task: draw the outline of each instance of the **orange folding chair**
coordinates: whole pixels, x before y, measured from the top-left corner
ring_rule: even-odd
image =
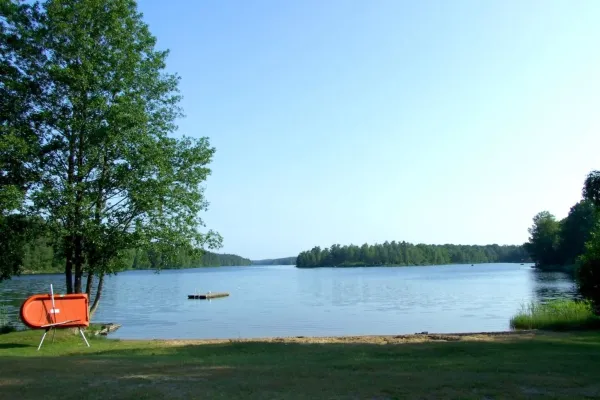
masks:
[[[52,284],[50,286],[51,291],[50,294],[38,294],[30,296],[21,306],[20,311],[20,318],[25,325],[32,329],[43,329],[45,330],[37,350],[40,349],[48,332],[53,329],[53,335],[52,340],[54,340],[55,330],[76,327],[81,335],[87,346],[90,347],[89,343],[82,329],[89,326],[89,318],[88,297],[86,293],[76,294],[66,294],[54,296]]]

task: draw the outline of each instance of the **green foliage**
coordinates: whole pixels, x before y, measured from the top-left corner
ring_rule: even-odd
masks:
[[[16,327],[9,322],[7,314],[5,307],[1,302],[0,304],[0,334],[5,334],[13,332],[16,332]]]
[[[593,302],[597,313],[600,313],[600,223],[597,224],[591,235],[590,239],[586,244],[584,252],[578,260],[576,271],[576,279],[579,291],[585,297],[589,299]]]
[[[251,260],[232,254],[219,254],[211,252],[193,253],[185,251],[179,251],[176,257],[172,258],[167,264],[163,263],[161,268],[168,269],[175,269],[192,268],[214,266],[247,266],[251,265]],[[135,255],[130,269],[158,269],[161,262],[161,255],[141,250],[135,252]]]
[[[566,330],[589,329],[600,328],[600,318],[595,315],[593,309],[591,302],[587,301],[561,300],[556,300],[546,303],[531,303],[522,307],[521,311],[509,321],[511,329],[530,329],[553,330],[562,331]]]
[[[539,213],[534,219],[534,224],[530,230],[531,236],[529,242],[524,245],[531,256],[540,269],[553,269],[557,266],[564,266],[575,265],[575,274],[580,293],[586,298],[592,301],[596,311],[600,312],[600,171],[592,171],[587,177],[584,183],[582,192],[584,198],[570,209],[568,216],[557,224],[554,216],[547,212]]]
[[[558,253],[558,261],[563,265],[574,265],[579,256],[585,252],[586,244],[592,237],[592,233],[596,225],[600,221],[599,214],[591,201],[587,200],[583,200],[574,205],[571,209],[567,217],[561,221],[560,227]]]
[[[214,249],[221,245],[221,237],[213,232],[200,232],[204,224],[199,214],[207,208],[202,185],[210,173],[208,166],[215,152],[206,138],[172,137],[176,119],[184,115],[179,107],[178,76],[165,71],[168,52],[156,49],[156,38],[152,36],[133,0],[48,0],[41,3],[1,0],[2,14],[0,36],[2,139],[0,149],[0,199],[5,209],[23,208],[24,213],[41,217],[45,222],[46,231],[43,240],[50,239],[54,250],[63,261],[68,292],[81,292],[84,272],[88,277],[86,292],[90,292],[93,276],[99,276],[97,293],[99,297],[103,276],[127,268],[132,262],[132,249],[141,249],[150,254],[161,254],[153,260],[157,268],[173,264],[182,251],[200,254],[205,246]],[[36,254],[36,258],[25,262],[49,263],[49,254]],[[26,244],[22,243],[15,253],[21,253]]]
[[[558,263],[558,249],[560,241],[560,229],[561,225],[551,213],[547,211],[542,211],[533,218],[533,226],[528,230],[530,234],[529,240],[524,246],[526,250],[537,265],[553,265]]]
[[[23,270],[24,266],[28,261],[26,258],[27,250],[32,243],[40,238],[43,233],[44,225],[37,220],[26,217],[20,214],[10,214],[12,215],[0,216],[0,282],[5,279],[9,279],[12,275],[19,275]]]
[[[429,245],[421,244],[415,245],[405,242],[387,242],[373,245],[364,244],[359,247],[355,245],[345,246],[333,245],[329,248],[322,249],[318,246],[308,251],[301,252],[298,256],[296,266],[301,267],[352,266],[399,265],[434,265],[464,263],[522,262],[528,261],[528,257],[522,246],[509,246],[489,245],[485,246],[441,245]]]
[[[200,252],[191,252],[184,249],[177,251],[175,257],[169,256],[170,260],[168,263],[163,262],[162,256],[158,253],[144,249],[123,251],[119,263],[123,270],[138,269],[176,269],[215,266],[250,266],[252,261],[246,258],[231,254],[220,254],[208,251]],[[52,247],[52,243],[49,238],[41,236],[24,246],[22,261],[22,273],[59,273],[64,272],[64,257]]]
[[[584,186],[582,192],[583,197],[589,200],[594,203],[596,207],[600,207],[600,171],[591,171],[588,175],[584,183]]]
[[[273,259],[253,260],[252,263],[254,265],[295,265],[296,263],[297,257],[293,256],[295,257],[290,257]]]
[[[544,269],[549,269],[559,266],[567,266],[574,265],[585,250],[586,243],[591,239],[593,229],[600,220],[600,214],[590,200],[584,199],[571,207],[568,216],[561,221],[557,221],[553,215],[546,211],[537,214],[534,218],[533,226],[529,228],[530,236],[529,240],[524,246],[528,253],[539,268]]]

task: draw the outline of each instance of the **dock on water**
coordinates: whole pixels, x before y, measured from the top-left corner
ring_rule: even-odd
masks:
[[[216,293],[196,294],[188,295],[188,299],[209,299],[227,297],[229,296],[229,293],[221,292],[216,292]]]

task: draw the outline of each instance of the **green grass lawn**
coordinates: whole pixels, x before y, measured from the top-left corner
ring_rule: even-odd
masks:
[[[472,338],[446,337],[444,342],[389,344],[349,343],[290,343],[285,341],[259,342],[223,342],[215,344],[189,344],[185,342],[153,341],[120,341],[109,339],[92,339],[90,348],[85,347],[81,338],[60,331],[54,343],[47,339],[40,351],[35,351],[41,335],[38,330],[0,335],[0,399],[330,399],[524,399],[547,398],[559,399],[598,398],[600,394],[600,332],[552,333],[537,333],[493,338],[477,337]]]

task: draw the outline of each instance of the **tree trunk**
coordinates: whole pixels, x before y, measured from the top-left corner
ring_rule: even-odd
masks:
[[[95,298],[90,310],[90,320],[97,309],[99,305],[99,302],[101,295],[103,287],[104,275],[105,274],[101,273],[100,274],[98,282],[97,290]]]
[[[83,239],[81,235],[77,235],[75,238],[74,251],[74,264],[75,268],[74,287],[74,293],[82,293],[83,264],[84,257],[83,256]]]
[[[66,283],[66,290],[67,294],[72,294],[73,292],[72,268],[72,263],[70,257],[68,257],[66,261],[65,273]]]
[[[83,234],[82,230],[83,220],[82,214],[83,200],[83,190],[82,185],[84,178],[85,172],[84,168],[85,136],[84,130],[81,126],[78,130],[78,144],[76,161],[77,163],[77,171],[75,177],[75,208],[74,212],[75,216],[74,220],[77,231],[74,238],[74,262],[75,270],[74,289],[75,293],[82,293],[83,263],[84,265],[83,242]]]
[[[86,291],[85,291],[88,297],[88,299],[91,298],[91,290],[93,283],[93,273],[89,272],[87,278],[86,287]]]
[[[67,294],[73,293],[73,259],[74,223],[72,210],[68,210],[66,227],[68,232],[64,245],[65,253],[65,268],[66,286]],[[67,184],[69,189],[72,189],[74,184],[75,170],[75,144],[73,136],[70,131],[68,136],[69,144],[69,149],[67,173]]]
[[[72,241],[70,234],[65,240],[65,266],[66,288],[67,294],[73,293],[73,279],[72,274],[73,264]]]

